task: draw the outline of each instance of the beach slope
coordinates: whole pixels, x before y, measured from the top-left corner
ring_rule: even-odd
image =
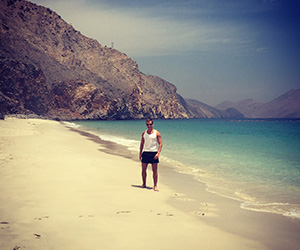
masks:
[[[90,249],[121,249],[136,250],[158,249],[162,250],[191,249],[229,249],[233,250],[268,249],[260,242],[237,235],[207,224],[197,217],[171,205],[170,198],[176,195],[174,190],[163,183],[159,183],[160,192],[155,192],[151,189],[145,189],[139,188],[141,181],[139,162],[119,156],[103,153],[102,146],[94,141],[71,130],[58,122],[45,120],[9,118],[0,122],[0,249],[28,249],[32,250],[65,249],[79,250]],[[148,186],[152,185],[151,171],[148,171]]]

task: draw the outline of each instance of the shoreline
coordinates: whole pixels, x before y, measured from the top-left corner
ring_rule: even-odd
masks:
[[[237,201],[239,201],[241,205],[241,209],[252,211],[267,213],[276,214],[293,218],[300,219],[299,212],[299,204],[298,206],[292,202],[282,201],[274,200],[276,201],[266,200],[259,200],[255,202],[256,197],[255,194],[259,194],[259,189],[254,193],[250,194],[244,191],[235,193],[232,189],[226,188],[226,183],[221,184],[217,181],[224,181],[221,179],[215,179],[213,182],[204,175],[197,173],[198,169],[191,166],[185,166],[181,163],[168,158],[163,154],[161,158],[161,161],[164,165],[169,166],[177,172],[187,174],[199,181],[206,184],[206,191],[219,196]],[[68,122],[61,122],[66,126],[87,136],[95,138],[107,148],[106,152],[111,154],[122,155],[128,159],[128,154],[134,154],[130,159],[136,160],[135,150],[138,150],[136,143],[140,143],[134,139],[135,143],[133,145],[132,139],[119,138],[118,136],[111,136],[96,129],[91,127],[87,127]],[[115,148],[109,151],[110,147],[114,147]],[[235,185],[235,190],[239,190],[238,189]],[[115,146],[119,144],[119,148]],[[219,189],[219,185],[223,187]]]
[[[109,249],[149,249],[155,247],[162,249],[181,249],[185,247],[196,249],[296,249],[300,241],[297,236],[300,228],[299,220],[276,215],[248,211],[240,208],[239,202],[220,197],[205,190],[205,185],[186,175],[177,173],[161,162],[159,169],[159,184],[160,192],[136,188],[141,182],[139,162],[126,154],[121,156],[110,154],[109,150],[115,151],[115,145],[106,145],[87,134],[83,134],[66,127],[56,121],[8,119],[0,122],[1,135],[0,198],[0,246],[6,249],[12,249],[17,246],[29,249],[87,249],[94,247]],[[148,171],[148,186],[152,185],[151,171]],[[146,243],[150,236],[155,238],[156,242]]]
[[[274,242],[273,239],[280,239],[282,235],[288,234],[287,229],[290,225],[291,238],[294,243],[291,242],[291,250],[300,243],[297,232],[300,232],[300,219],[297,217],[291,217],[266,211],[256,211],[242,208],[243,201],[238,200],[208,191],[205,183],[195,179],[192,175],[178,172],[172,168],[171,164],[161,161],[159,165],[159,180],[161,176],[164,182],[174,190],[174,195],[168,198],[168,203],[177,208],[198,218],[211,226],[220,227],[221,229],[231,233],[237,234],[243,237],[250,237],[251,239],[261,241],[272,249],[280,250],[288,246],[285,239],[279,241],[283,242]],[[118,155],[139,162],[131,150],[129,150],[124,146],[110,141],[106,141],[101,139],[91,131],[86,131],[66,126],[71,130],[83,135],[100,144],[106,148],[103,152],[114,155]],[[271,228],[273,231],[268,233],[268,238],[260,237]],[[215,217],[222,217],[222,223],[218,224],[219,220]],[[212,200],[212,202],[203,202],[203,197],[206,200]],[[232,224],[232,220],[240,223]],[[248,226],[248,228],[245,228],[245,220]],[[125,152],[132,155],[129,157]],[[176,180],[181,180],[180,184]],[[258,228],[260,232],[255,232]],[[190,189],[191,185],[195,188]],[[223,207],[219,210],[217,207]],[[216,215],[220,213],[223,215]],[[243,222],[239,222],[241,219]],[[261,223],[263,220],[264,224]]]

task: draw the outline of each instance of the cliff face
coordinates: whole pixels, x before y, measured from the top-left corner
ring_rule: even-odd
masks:
[[[46,113],[48,109],[48,99],[45,94],[47,91],[47,85],[45,77],[41,70],[35,66],[8,59],[0,58],[0,73],[1,77],[0,82],[0,114],[17,113],[29,114],[32,112],[38,115],[42,115]]]
[[[139,71],[137,63],[123,53],[100,44],[95,40],[86,37],[64,21],[61,17],[51,10],[24,0],[0,0],[0,9],[0,109],[1,115],[16,113],[32,113],[49,117],[55,119],[71,120],[76,119],[139,119],[147,117],[160,118],[186,118],[203,117],[198,114],[190,111],[183,98],[176,93],[176,87],[170,83],[158,77],[146,75]]]
[[[65,120],[76,119],[135,119],[150,116],[156,118],[187,118],[191,115],[182,105],[177,97],[175,86],[157,77],[147,76],[140,72],[137,63],[117,50],[101,46],[98,42],[82,35],[71,26],[62,20],[60,16],[50,10],[23,0],[6,0],[0,2],[1,12],[0,35],[1,83],[1,112],[10,113],[35,113]],[[33,70],[43,77],[36,76]],[[13,63],[19,66],[13,69]],[[23,91],[24,88],[31,91]]]

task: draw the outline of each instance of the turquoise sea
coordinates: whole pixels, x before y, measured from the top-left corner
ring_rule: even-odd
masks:
[[[161,164],[168,163],[175,171],[192,175],[197,180],[206,183],[208,191],[223,196],[241,201],[241,208],[258,211],[276,213],[288,216],[300,218],[300,121],[266,120],[237,120],[215,119],[192,119],[190,120],[154,120],[154,128],[160,131],[163,141],[163,148],[160,159]],[[64,124],[94,133],[102,139],[124,145],[129,149],[138,152],[141,134],[146,128],[144,119],[136,121],[83,121]]]

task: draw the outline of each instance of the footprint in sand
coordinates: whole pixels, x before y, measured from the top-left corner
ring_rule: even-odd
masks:
[[[174,195],[176,198],[176,200],[185,201],[196,201],[194,199],[186,197],[184,194],[180,194],[176,193]]]
[[[166,216],[174,216],[174,214],[168,212],[167,211]]]
[[[8,222],[2,221],[4,222],[0,222],[1,225],[6,225],[6,228],[5,226],[0,228],[2,229],[6,229],[11,228],[9,226],[9,222]]]
[[[174,216],[174,214],[169,212],[165,212],[167,213],[164,215],[169,216],[171,216],[169,217]],[[160,215],[158,216],[162,215],[162,213],[158,213],[155,215]]]
[[[116,214],[127,214],[132,212],[130,211],[120,211],[116,212]]]
[[[201,205],[200,203],[200,207],[199,210],[195,212],[195,215],[200,216],[204,216],[208,214],[211,216],[217,216],[216,212],[217,210],[215,204],[202,203]]]
[[[35,235],[38,240],[41,236],[42,235],[36,234],[34,234],[34,237]]]
[[[77,216],[80,218],[87,217],[91,217],[89,218],[94,217],[96,216],[94,215],[88,215],[86,216],[82,215]]]
[[[44,216],[42,217],[38,217],[33,220],[38,220],[47,219],[50,217],[48,216]]]

